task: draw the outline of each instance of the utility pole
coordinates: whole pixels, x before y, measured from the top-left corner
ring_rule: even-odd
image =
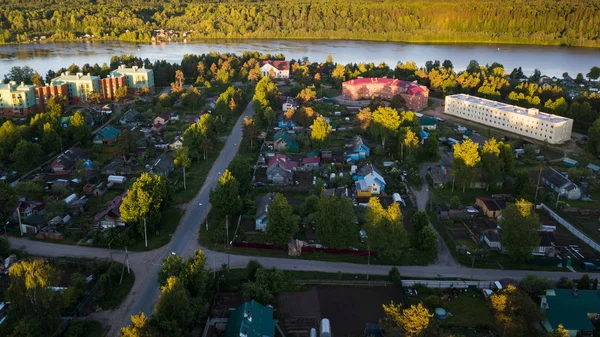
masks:
[[[146,249],[148,247],[147,238],[147,229],[146,222],[146,218],[144,215],[144,233],[145,241],[145,245]]]

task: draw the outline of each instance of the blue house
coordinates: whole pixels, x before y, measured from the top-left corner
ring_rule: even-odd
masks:
[[[368,164],[361,168],[355,177],[355,185],[357,192],[357,197],[370,197],[373,195],[377,195],[385,193],[385,188],[386,184],[385,180],[378,169],[377,169],[370,164]]]
[[[357,135],[349,142],[345,144],[346,151],[345,154],[346,162],[355,162],[361,159],[364,159],[370,156],[370,149],[363,141],[362,137]]]

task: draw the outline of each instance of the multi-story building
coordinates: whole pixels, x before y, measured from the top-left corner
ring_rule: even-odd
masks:
[[[87,101],[90,92],[95,91],[99,93],[101,92],[100,83],[100,78],[97,76],[85,75],[82,73],[70,74],[66,72],[51,81],[52,86],[67,84],[67,95],[69,103],[74,104],[79,104]]]
[[[25,85],[24,83],[18,84],[12,81],[7,84],[0,83],[0,109],[4,116],[25,116],[29,113],[38,112],[38,102],[36,97],[35,86],[31,85]]]
[[[58,96],[63,96],[66,100],[68,97],[68,89],[67,84],[62,84],[58,85],[47,85],[43,87],[35,87],[35,93],[38,100],[39,111],[44,111],[47,103],[50,98]]]
[[[342,83],[342,97],[346,99],[356,100],[363,99],[370,99],[374,96],[379,96],[390,101],[396,95],[401,95],[404,99],[406,103],[406,107],[417,112],[428,106],[428,99],[429,91],[427,87],[417,84],[419,83],[387,78],[359,78],[347,81]]]
[[[117,78],[121,77],[125,77],[125,82],[128,88],[131,93],[138,93],[142,88],[146,87],[150,93],[154,93],[155,87],[153,69],[147,69],[144,67],[138,68],[140,67],[135,66],[131,68],[128,68],[121,64],[118,69],[114,70],[110,73],[111,77]]]
[[[122,76],[116,77],[111,74],[106,78],[100,79],[100,83],[101,91],[103,98],[107,100],[113,100],[118,89],[122,87],[127,86],[126,77]]]
[[[573,124],[573,120],[568,118],[541,112],[537,109],[533,108],[528,109],[490,100],[463,94],[446,96],[444,113],[482,124],[541,141],[546,141],[551,144],[559,144],[570,140]]]

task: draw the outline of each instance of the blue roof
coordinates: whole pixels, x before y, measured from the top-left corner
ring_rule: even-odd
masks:
[[[121,131],[117,129],[110,125],[109,125],[102,129],[96,134],[96,138],[99,139],[115,140],[121,132]]]

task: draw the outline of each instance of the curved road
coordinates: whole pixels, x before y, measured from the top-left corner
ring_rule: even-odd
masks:
[[[92,314],[91,318],[99,319],[112,326],[110,336],[118,336],[121,327],[130,324],[130,316],[143,311],[148,317],[152,312],[159,294],[158,275],[162,259],[172,252],[185,257],[192,255],[194,250],[201,249],[205,252],[208,265],[218,266],[229,262],[232,268],[244,268],[250,259],[258,260],[263,266],[287,270],[353,273],[354,274],[367,273],[367,265],[304,260],[230,255],[211,251],[198,244],[198,230],[210,208],[208,199],[210,191],[215,185],[218,177],[225,169],[238,150],[242,137],[242,122],[244,117],[253,115],[252,102],[250,102],[228,137],[224,147],[208,175],[204,184],[194,199],[188,206],[187,210],[171,240],[167,246],[148,252],[129,252],[130,265],[136,275],[134,287],[119,309]],[[435,264],[428,266],[399,266],[400,274],[415,278],[429,278],[442,277],[467,279],[471,277],[482,280],[496,280],[504,278],[520,279],[533,271],[510,270],[472,269],[457,264],[452,258],[444,242],[440,239],[438,247],[439,257]],[[110,258],[110,253],[107,249],[78,246],[73,246],[34,241],[21,238],[10,238],[13,247],[28,250],[32,255],[47,256],[63,256],[99,258]],[[414,191],[419,209],[426,208],[429,191],[425,182],[421,191]],[[557,280],[564,275],[573,278],[581,277],[579,273],[549,272],[535,272],[535,274]],[[392,266],[371,265],[368,270],[370,274],[386,275]],[[124,251],[112,251],[114,260],[123,261]],[[599,273],[590,277],[600,277]],[[199,202],[207,206],[199,206]]]

